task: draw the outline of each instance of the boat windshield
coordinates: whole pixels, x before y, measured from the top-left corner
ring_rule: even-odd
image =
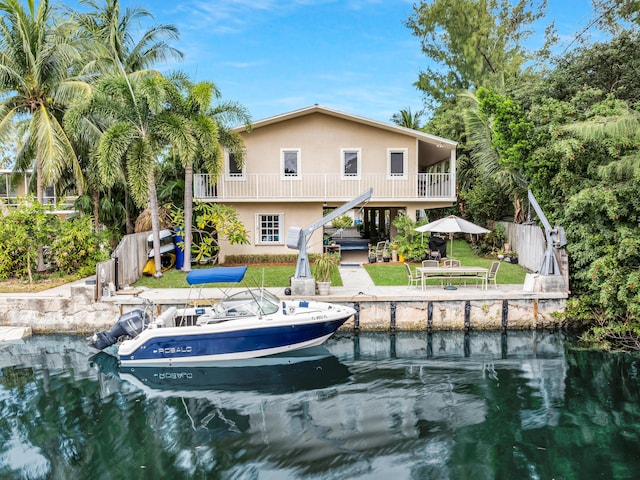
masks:
[[[279,310],[279,298],[267,291],[258,289],[248,289],[226,297],[215,306],[215,311],[217,316],[256,316],[262,314],[272,314]]]

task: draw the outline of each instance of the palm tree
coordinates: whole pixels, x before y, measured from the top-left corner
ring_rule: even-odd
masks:
[[[75,174],[79,193],[83,186],[82,173],[73,147],[60,122],[65,107],[77,97],[89,95],[89,86],[81,77],[73,76],[74,66],[81,58],[74,42],[73,30],[68,23],[56,23],[47,0],[42,0],[36,12],[33,0],[27,0],[27,11],[20,0],[2,0],[0,6],[0,89],[3,93],[0,103],[0,139],[4,140],[12,127],[18,121],[27,118],[29,122],[23,146],[18,153],[17,167],[28,167],[35,155],[36,187],[38,201],[43,202],[45,184],[55,184],[64,170],[70,168]]]
[[[486,116],[479,111],[479,100],[476,94],[472,92],[466,92],[459,95],[463,100],[469,103],[464,112],[464,121],[470,152],[469,164],[473,166],[477,174],[492,178],[511,200],[514,208],[514,223],[520,223],[524,222],[524,213],[522,199],[526,197],[527,182],[522,177],[518,171],[506,168],[501,164],[499,151],[492,145],[493,118]]]
[[[135,39],[133,32],[138,30],[138,25],[145,19],[153,17],[148,11],[138,7],[128,8],[122,13],[119,0],[107,0],[103,3],[95,0],[81,0],[79,3],[89,8],[83,12],[67,10],[84,38],[87,58],[91,59],[89,65],[94,73],[109,75],[121,75],[126,78],[146,75],[151,67],[160,62],[172,59],[182,59],[183,55],[180,51],[170,46],[168,41],[178,39],[179,33],[173,25],[156,25],[144,31]],[[87,178],[99,181],[100,175],[91,175],[90,171],[96,171],[97,167],[92,161],[92,147],[97,145],[102,134],[109,126],[109,122],[102,124],[95,118],[90,120],[80,117],[68,117],[68,121],[76,135],[76,140],[83,142],[87,149]],[[98,205],[103,203],[100,199],[100,192],[104,187],[98,182],[89,182],[92,192],[94,216],[98,215]],[[128,192],[124,187],[124,204],[125,224],[127,233],[133,233],[133,224],[130,213]],[[122,158],[122,163],[117,184],[126,185],[126,166]],[[96,226],[99,220],[96,216]]]
[[[43,204],[45,184],[54,185],[65,171],[71,170],[74,174],[77,190],[80,195],[83,189],[82,171],[71,142],[61,124],[62,113],[67,105],[79,97],[88,95],[90,90],[83,77],[73,75],[81,58],[72,26],[67,22],[57,22],[47,0],[42,0],[36,10],[34,0],[28,0],[25,8],[21,0],[2,0],[0,4],[0,92],[0,141],[4,141],[14,125],[19,122],[28,122],[25,136],[14,167],[16,171],[32,168],[35,157],[36,193],[39,202]],[[44,269],[41,247],[38,256],[38,270]]]
[[[212,82],[191,83],[183,74],[175,73],[172,78],[180,88],[178,96],[172,100],[172,110],[182,116],[189,121],[191,130],[197,141],[197,153],[193,159],[185,158],[180,159],[185,172],[184,185],[184,250],[190,259],[192,240],[193,197],[193,180],[194,162],[198,162],[197,166],[204,169],[215,179],[222,171],[222,147],[226,148],[240,164],[244,159],[244,144],[240,135],[229,128],[228,124],[233,121],[242,122],[249,127],[250,117],[243,107],[234,102],[222,102],[212,107],[212,101],[221,97],[220,92]],[[183,271],[190,271],[190,261],[186,261],[183,267]]]
[[[408,108],[402,109],[391,117],[391,121],[397,125],[407,128],[417,130],[421,130],[421,120],[424,114],[424,109],[412,114],[410,107],[406,107]]]
[[[92,100],[82,107],[85,116],[109,125],[101,137],[96,150],[96,158],[102,180],[108,188],[123,175],[121,168],[123,158],[126,165],[126,175],[133,200],[140,207],[148,204],[151,214],[156,275],[161,276],[158,204],[156,189],[156,163],[172,149],[182,158],[192,161],[199,143],[192,133],[189,120],[184,116],[171,110],[169,99],[175,95],[176,86],[158,73],[150,73],[143,75],[117,75],[106,77],[98,82]]]

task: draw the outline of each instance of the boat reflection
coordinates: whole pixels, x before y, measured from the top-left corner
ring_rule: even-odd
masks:
[[[102,373],[114,373],[121,379],[144,391],[149,397],[203,397],[212,392],[236,392],[241,391],[272,394],[281,394],[325,388],[346,382],[351,374],[348,368],[324,347],[315,347],[307,349],[273,356],[229,362],[213,362],[206,364],[180,366],[119,367],[116,359],[110,355],[98,354],[92,359]]]

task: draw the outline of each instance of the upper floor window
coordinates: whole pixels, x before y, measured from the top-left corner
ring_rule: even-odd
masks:
[[[282,176],[285,178],[300,178],[301,173],[300,162],[300,149],[281,149]]]
[[[352,179],[359,179],[361,174],[361,149],[341,149],[341,172],[343,178]]]
[[[283,233],[284,223],[283,214],[256,214],[256,244],[277,244],[279,245],[284,243],[284,238]]]
[[[407,173],[407,156],[408,154],[407,149],[388,149],[388,171],[390,177],[405,177]]]
[[[244,177],[244,166],[242,163],[238,164],[237,157],[233,153],[229,152],[227,154],[227,168],[228,176],[232,178],[240,178]]]

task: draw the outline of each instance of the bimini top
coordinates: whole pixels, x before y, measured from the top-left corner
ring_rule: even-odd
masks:
[[[212,283],[233,283],[240,282],[243,278],[247,270],[247,266],[239,266],[237,267],[218,267],[203,269],[191,270],[187,275],[186,279],[189,285]]]

